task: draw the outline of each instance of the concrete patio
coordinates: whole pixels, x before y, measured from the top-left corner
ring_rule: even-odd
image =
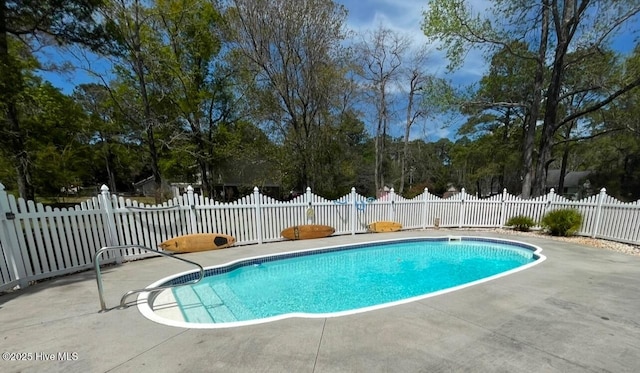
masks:
[[[349,316],[321,319],[296,318],[246,327],[204,330],[170,327],[147,320],[135,307],[100,312],[94,271],[89,271],[45,281],[22,290],[0,296],[0,349],[3,353],[0,372],[441,372],[636,372],[640,370],[640,257],[538,237],[517,237],[485,232],[430,230],[334,237],[304,241],[292,241],[234,247],[230,249],[185,255],[206,267],[241,258],[277,252],[394,238],[430,236],[465,235],[514,239],[540,246],[547,260],[533,268],[465,289],[407,304]],[[125,291],[146,286],[159,279],[191,268],[179,262],[165,258],[155,258],[103,268],[107,306],[114,308]],[[26,361],[6,361],[20,356]]]

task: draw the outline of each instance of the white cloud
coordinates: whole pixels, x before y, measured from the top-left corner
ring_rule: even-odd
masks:
[[[435,142],[443,138],[448,138],[455,142],[455,140],[458,128],[467,120],[463,115],[454,113],[432,116],[420,120],[412,125],[409,138],[411,141],[416,140],[421,140],[427,142]],[[404,128],[402,123],[400,128]]]
[[[416,39],[416,42],[426,42],[426,38],[421,30],[421,26],[424,19],[423,12],[428,9],[428,4],[426,0],[337,0],[337,2],[345,6],[349,12],[347,26],[354,31],[370,30],[376,28],[380,23],[393,30],[405,34],[410,35]],[[471,0],[470,4],[473,10],[480,13],[486,13],[491,5],[491,0]]]
[[[424,19],[423,12],[427,9],[428,3],[424,0],[337,0],[348,9],[349,13],[347,24],[348,28],[360,34],[373,30],[381,25],[411,39],[416,50],[429,42],[420,27]],[[437,44],[429,46],[432,56],[428,62],[431,73],[437,76],[446,78],[460,85],[469,85],[479,80],[486,71],[487,64],[481,52],[476,50],[470,50],[463,66],[458,70],[451,73],[447,71],[448,62],[444,53],[437,50]],[[487,11],[491,4],[490,0],[471,0],[471,5],[474,10],[483,13]]]
[[[425,45],[428,41],[421,28],[424,18],[423,14],[429,4],[426,0],[336,0],[348,9],[347,27],[361,36],[365,33],[376,29],[381,25],[401,35],[406,36],[412,40],[413,47],[417,49]],[[446,67],[449,63],[444,53],[437,50],[436,45],[430,45],[431,54],[427,62],[429,72],[434,75],[450,81],[456,86],[461,87],[476,83],[485,73],[488,65],[480,51],[476,50],[470,50],[462,67],[454,72],[449,72]],[[454,138],[458,128],[463,121],[459,118],[453,118],[446,116],[434,117],[413,125],[410,135],[411,140],[420,139],[427,141],[436,141],[445,137]],[[475,11],[486,12],[491,3],[487,0],[474,0],[470,3]],[[392,124],[390,129],[393,136],[404,136],[404,122],[395,119],[396,124]],[[390,87],[401,101],[404,94],[400,87]],[[404,117],[404,105],[396,103],[399,116]]]
[[[427,39],[421,29],[421,24],[423,20],[423,11],[426,5],[425,0],[402,0],[398,1],[378,0],[369,1],[349,0],[339,0],[349,11],[347,23],[347,27],[360,35],[377,28],[381,25],[399,34],[407,37],[412,40],[413,45],[417,48],[427,43]]]

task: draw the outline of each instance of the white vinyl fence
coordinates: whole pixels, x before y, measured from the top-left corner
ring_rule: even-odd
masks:
[[[141,245],[153,248],[166,239],[181,235],[195,233],[224,233],[234,236],[239,244],[257,244],[281,240],[280,232],[290,226],[306,224],[322,224],[334,227],[337,235],[364,233],[368,224],[377,221],[397,221],[406,229],[423,229],[436,227],[476,227],[499,228],[511,217],[524,214],[538,222],[547,211],[562,208],[575,208],[583,215],[584,221],[578,234],[635,244],[639,244],[640,202],[623,203],[607,195],[604,189],[597,195],[578,201],[570,201],[552,192],[545,196],[524,200],[505,192],[487,199],[479,199],[463,191],[445,200],[426,191],[412,199],[405,199],[392,191],[379,199],[367,198],[356,193],[355,188],[348,194],[337,200],[328,200],[313,194],[309,188],[305,194],[285,203],[261,194],[256,187],[253,193],[231,203],[221,203],[196,194],[189,187],[186,194],[157,206],[148,206],[111,194],[106,186],[102,187],[101,194],[71,208],[54,209],[7,194],[0,183],[0,292],[17,286],[26,287],[30,282],[91,268],[94,254],[102,247],[120,245]],[[106,255],[105,262],[135,259],[149,255],[133,248]]]

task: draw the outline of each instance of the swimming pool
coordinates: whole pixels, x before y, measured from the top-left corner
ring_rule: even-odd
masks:
[[[476,237],[443,237],[439,238],[418,238],[370,242],[365,244],[345,245],[249,258],[206,269],[204,280],[197,284],[178,287],[164,292],[157,297],[143,294],[139,303],[141,312],[150,319],[170,325],[193,328],[213,328],[245,325],[277,320],[288,317],[332,317],[367,311],[409,302],[455,290],[506,275],[532,266],[545,259],[538,247],[520,242]],[[153,283],[150,287],[189,282],[194,278],[195,273],[182,273]],[[162,317],[152,309],[165,308],[171,304],[174,310],[173,317]]]

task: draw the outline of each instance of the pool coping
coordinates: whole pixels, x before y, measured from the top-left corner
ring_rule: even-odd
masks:
[[[219,265],[205,267],[204,277],[229,272],[241,267],[297,257],[349,250],[395,242],[436,241],[471,241],[505,243],[532,251],[533,255],[537,257],[536,261],[491,276],[452,287],[421,295],[376,305],[350,310],[328,313],[309,313],[295,312],[264,318],[242,321],[219,323],[195,323],[185,321],[170,288],[159,292],[144,292],[139,294],[137,306],[141,314],[148,319],[163,325],[188,329],[216,329],[231,328],[268,323],[291,318],[302,318],[315,319],[340,317],[374,311],[414,302],[449,293],[494,280],[528,269],[545,261],[547,257],[540,253],[544,250],[536,245],[511,239],[476,236],[458,236],[449,235],[437,237],[412,237],[377,240],[363,243],[345,244],[267,254],[238,259]],[[192,282],[198,278],[198,271],[188,270],[161,279],[151,284],[147,288]],[[160,303],[156,304],[159,299]]]

